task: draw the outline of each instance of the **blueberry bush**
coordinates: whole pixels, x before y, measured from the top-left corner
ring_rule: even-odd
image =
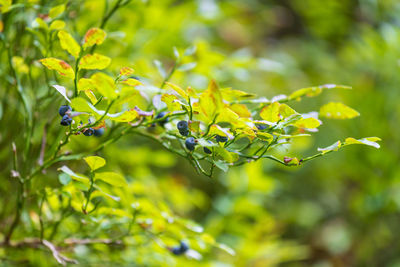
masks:
[[[213,181],[233,169],[252,173],[253,182],[263,176],[257,169],[263,160],[287,167],[297,167],[349,145],[360,144],[379,148],[378,137],[346,138],[316,150],[316,154],[301,156],[288,152],[292,141],[312,137],[325,119],[353,119],[361,114],[339,101],[329,101],[316,109],[295,110],[292,104],[307,98],[313,98],[328,90],[348,91],[352,87],[332,84],[302,88],[286,94],[258,96],[245,90],[234,89],[209,71],[222,59],[204,40],[184,44],[173,30],[184,26],[174,24],[174,16],[182,12],[180,4],[170,0],[160,3],[127,0],[101,1],[27,1],[1,0],[0,5],[1,117],[2,176],[1,195],[4,205],[0,214],[2,238],[0,255],[5,264],[22,264],[48,266],[75,263],[124,265],[134,263],[145,266],[202,265],[213,261],[214,253],[226,253],[220,260],[234,262],[237,247],[232,248],[223,242],[214,229],[204,230],[193,206],[204,207],[211,201],[199,189],[187,191],[180,175],[154,170],[158,168],[167,168],[185,160],[199,176]],[[305,248],[273,238],[268,248],[279,255],[268,264],[277,264],[281,261],[303,258]],[[161,42],[166,38],[169,42],[146,44],[147,35],[154,36],[149,32],[164,26],[174,27],[157,41]],[[246,200],[233,211],[226,210],[226,224],[231,223],[229,218],[246,210]],[[140,13],[135,30],[129,29],[129,15],[136,12]],[[255,208],[254,213],[262,214],[259,223],[271,222],[268,214]],[[197,70],[207,82],[197,82],[193,77]],[[165,17],[152,26],[151,18],[158,15]],[[130,56],[129,49],[134,49],[144,57]],[[235,66],[234,58],[227,57],[226,64]],[[265,227],[262,231],[273,232],[272,228]],[[237,175],[236,179],[245,179],[244,175]],[[160,14],[169,8],[170,14]],[[223,219],[214,216],[215,223]],[[244,255],[241,265],[248,261]]]

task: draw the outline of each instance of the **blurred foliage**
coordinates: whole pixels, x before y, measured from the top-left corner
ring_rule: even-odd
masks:
[[[380,136],[383,140],[380,151],[361,146],[350,147],[297,168],[287,168],[272,161],[257,161],[219,173],[212,179],[195,173],[191,165],[165,150],[157,143],[135,135],[124,136],[115,144],[105,147],[101,155],[107,160],[106,171],[124,174],[130,185],[121,188],[102,185],[106,194],[125,195],[118,206],[110,199],[105,200],[114,210],[99,209],[92,217],[76,212],[82,205],[70,203],[68,195],[60,194],[59,171],[55,168],[39,174],[30,186],[35,193],[28,201],[29,212],[22,213],[23,229],[17,228],[12,239],[22,240],[26,237],[39,237],[42,228],[45,238],[70,241],[59,245],[62,254],[77,260],[82,264],[168,266],[400,266],[400,249],[397,245],[400,200],[399,107],[399,83],[400,33],[399,2],[394,0],[282,0],[278,1],[248,0],[132,1],[116,11],[108,20],[104,28],[107,33],[106,42],[97,48],[96,52],[110,57],[112,61],[106,72],[116,77],[121,66],[131,66],[142,81],[159,86],[164,81],[153,61],[158,59],[167,71],[174,66],[173,46],[182,54],[187,47],[196,46],[196,52],[182,59],[189,71],[178,71],[170,78],[173,83],[198,89],[206,88],[210,79],[216,80],[222,88],[228,86],[270,98],[279,94],[291,95],[295,89],[332,83],[352,86],[353,90],[330,90],[316,98],[290,103],[295,110],[313,111],[329,102],[344,102],[359,112],[361,117],[320,125],[319,133],[310,138],[297,137],[294,142],[275,151],[280,156],[299,157],[314,154],[315,147],[326,147],[348,137]],[[14,89],[7,65],[9,60],[26,84],[33,79],[38,91],[27,91],[29,98],[39,98],[39,109],[33,113],[32,143],[40,144],[45,130],[50,151],[54,150],[64,133],[59,131],[57,108],[64,100],[54,89],[47,90],[49,84],[63,84],[53,72],[46,72],[37,59],[51,56],[40,48],[53,43],[57,52],[61,49],[56,35],[50,36],[54,42],[35,39],[33,31],[43,32],[43,27],[35,19],[50,13],[62,22],[47,27],[62,28],[78,40],[92,27],[100,27],[101,20],[118,1],[68,1],[66,10],[57,17],[57,9],[49,10],[67,1],[13,1],[1,0],[0,32],[6,32],[16,45],[9,48],[15,56],[9,59],[6,47],[1,46],[0,165],[1,221],[0,228],[4,237],[12,220],[18,183],[9,179],[13,155],[11,144],[14,140],[19,153],[25,145],[27,132],[21,128],[26,118],[21,97]],[[0,247],[0,258],[5,265],[55,266],[56,260],[49,260],[50,251],[33,243],[27,247]],[[66,152],[84,152],[97,146],[103,139],[76,136],[68,145]],[[189,243],[192,250],[201,252],[202,259],[197,261],[185,256],[176,256],[167,249],[179,245],[179,239]],[[75,238],[96,238],[114,242],[110,244],[72,244]],[[70,169],[76,172],[88,174],[88,167],[80,160],[67,162]],[[37,163],[33,161],[18,162],[21,169],[29,170]],[[130,249],[121,249],[120,238]],[[40,147],[36,148],[30,154],[39,155]],[[169,220],[176,220],[178,224],[168,224]],[[129,224],[134,215],[137,223]]]

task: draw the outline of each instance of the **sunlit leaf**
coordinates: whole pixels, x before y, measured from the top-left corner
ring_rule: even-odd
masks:
[[[302,128],[313,129],[319,127],[321,124],[321,122],[317,119],[311,117],[309,118],[302,118],[298,120],[297,120],[291,125],[298,127],[298,128]]]
[[[318,148],[318,151],[322,151],[320,152],[325,153],[331,151],[336,151],[340,148],[342,144],[341,141],[338,141],[333,144],[327,147],[323,148]]]
[[[119,75],[121,76],[125,76],[130,75],[134,73],[134,70],[132,68],[128,67],[122,67],[120,70],[120,71]]]
[[[103,167],[106,163],[105,159],[102,158],[98,156],[91,156],[83,158],[89,166],[92,171],[94,171],[98,169],[99,168]]]
[[[48,68],[48,69],[57,71],[60,75],[67,77],[71,79],[74,79],[74,71],[70,65],[64,61],[59,59],[50,57],[51,58],[45,58],[38,61],[42,63],[42,64]]]
[[[111,62],[111,58],[95,53],[93,54],[89,54],[84,56],[79,63],[79,67],[82,69],[100,69],[100,70],[105,68],[108,67]]]
[[[262,119],[271,122],[276,122],[280,120],[280,103],[276,102],[266,106],[261,110],[260,115]]]
[[[330,103],[323,105],[320,109],[320,116],[328,118],[337,119],[350,119],[356,117],[360,115],[357,111],[341,103],[335,102],[330,102]]]
[[[251,117],[251,113],[249,109],[248,109],[246,105],[242,104],[232,104],[229,108],[241,117],[245,118],[249,118]]]
[[[81,49],[79,45],[76,41],[68,32],[64,31],[59,31],[58,34],[57,34],[60,41],[61,48],[67,51],[76,58],[79,56]]]
[[[229,101],[244,99],[255,97],[255,95],[243,91],[237,90],[230,88],[221,88],[220,91],[223,97],[223,99],[225,99]]]
[[[107,183],[115,186],[120,187],[126,186],[127,182],[126,184],[125,178],[121,175],[117,173],[113,172],[101,172],[95,174],[95,180],[101,180]]]
[[[99,45],[103,43],[106,37],[106,32],[103,30],[99,28],[92,28],[88,30],[85,35],[84,38],[83,48],[85,49],[94,45]]]
[[[169,82],[166,82],[166,84],[170,87],[177,93],[185,99],[189,98],[188,97],[187,93],[181,88],[178,86]]]
[[[114,117],[110,117],[112,121],[113,120],[119,122],[130,122],[134,120],[139,117],[139,116],[138,112],[134,109],[132,109],[127,111],[126,111],[121,114],[120,116]]]
[[[114,99],[117,97],[117,93],[115,91],[115,86],[114,79],[104,73],[98,72],[91,76],[91,79],[97,90],[97,91],[105,97],[110,99]]]
[[[377,137],[368,137],[360,139],[357,139],[349,137],[348,139],[347,137],[344,144],[346,145],[355,144],[361,144],[375,147],[376,148],[380,148],[380,145],[375,141],[381,141],[381,139]]]
[[[182,109],[181,105],[178,101],[178,99],[175,95],[167,94],[163,94],[161,98],[161,99],[167,106],[168,110],[172,112],[173,111],[177,111]]]
[[[217,85],[214,80],[212,80],[209,85],[207,90],[202,93],[200,97],[199,104],[200,109],[202,113],[208,120],[208,121],[212,121],[214,118],[219,112],[223,106],[223,101],[221,93]]]
[[[123,81],[120,82],[123,84],[125,84],[129,86],[135,87],[139,85],[143,85],[142,84],[139,80],[131,78],[129,78]]]

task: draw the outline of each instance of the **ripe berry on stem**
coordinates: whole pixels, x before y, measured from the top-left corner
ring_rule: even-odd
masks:
[[[85,130],[84,129],[83,134],[86,136],[90,136],[94,134],[94,129],[93,128],[89,128]]]
[[[59,109],[59,115],[63,117],[64,116],[66,112],[71,110],[71,107],[68,105],[62,105]]]
[[[63,126],[68,126],[72,123],[72,119],[67,115],[69,114],[65,114],[62,118],[60,124]]]
[[[181,135],[183,136],[187,136],[189,135],[188,122],[186,121],[182,120],[177,123],[177,128]]]
[[[186,139],[185,144],[186,148],[191,151],[193,151],[194,150],[196,145],[197,145],[195,138],[191,137],[190,137]]]

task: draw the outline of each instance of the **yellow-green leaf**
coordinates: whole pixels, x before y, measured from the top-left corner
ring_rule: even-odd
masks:
[[[105,159],[102,158],[98,156],[91,156],[83,158],[89,166],[92,171],[94,171],[104,166],[106,163]]]
[[[280,120],[280,103],[276,102],[273,103],[265,107],[261,110],[260,115],[262,119],[271,122],[276,122]]]
[[[60,30],[64,28],[65,26],[65,22],[61,20],[54,20],[50,25],[50,29],[53,30]]]
[[[262,132],[258,131],[257,133],[257,137],[260,139],[269,143],[273,140],[273,136],[271,134],[264,132]]]
[[[61,48],[67,51],[76,58],[79,56],[81,49],[79,45],[73,37],[67,32],[62,30],[58,32],[58,37],[60,41]]]
[[[129,67],[123,67],[120,69],[120,73],[119,75],[121,76],[125,76],[130,75],[134,73],[134,69],[133,69]]]
[[[208,121],[212,121],[214,118],[220,111],[223,106],[223,101],[221,93],[217,85],[214,80],[212,80],[209,85],[207,90],[202,93],[200,97],[199,104],[200,110],[201,112],[205,117]]]
[[[85,112],[92,113],[92,110],[90,106],[89,106],[87,101],[83,98],[79,97],[76,97],[71,100],[71,107],[72,107],[74,111],[81,112]]]
[[[238,160],[239,159],[239,155],[236,153],[228,151],[225,148],[221,147],[216,147],[214,148],[218,155],[222,157],[226,162],[231,163],[232,163]]]
[[[88,30],[85,35],[84,38],[83,48],[85,49],[94,45],[98,45],[102,44],[106,36],[106,32],[103,30],[99,28],[92,28]]]
[[[80,61],[79,65],[80,69],[100,69],[98,70],[104,69],[109,66],[109,65],[111,62],[111,58],[108,57],[100,54],[95,53],[93,54],[89,54],[84,56]]]
[[[125,80],[120,83],[125,84],[129,86],[135,87],[139,85],[143,85],[142,84],[139,80],[133,78],[129,78]]]
[[[12,0],[1,0],[0,3],[0,13],[5,13],[9,11],[11,7],[12,3]]]
[[[61,5],[59,5],[54,7],[50,9],[49,13],[49,17],[53,19],[57,17],[62,14],[65,10],[65,5],[63,4]]]
[[[319,120],[311,117],[309,118],[303,118],[294,122],[292,125],[297,126],[295,127],[302,128],[313,129],[319,127],[321,123],[320,122]]]
[[[38,61],[40,62],[49,69],[57,71],[60,75],[65,76],[69,78],[74,79],[74,72],[72,68],[69,64],[62,60],[55,58],[49,57],[51,58],[45,58]]]
[[[115,186],[120,187],[126,186],[127,182],[126,184],[125,178],[121,175],[117,173],[113,172],[102,172],[100,173],[96,173],[95,176],[95,180],[101,180],[107,183]]]
[[[337,119],[350,119],[356,117],[360,115],[357,111],[341,103],[335,102],[330,102],[320,108],[320,116],[328,118]]]
[[[243,91],[237,90],[230,88],[222,88],[220,90],[223,97],[223,99],[230,101],[244,99],[255,97],[255,95]]]
[[[279,108],[279,112],[282,117],[285,118],[286,118],[294,114],[297,114],[297,112],[293,109],[287,105],[285,104],[280,104]]]
[[[78,82],[78,89],[79,93],[81,91],[91,90],[96,89],[96,87],[92,80],[88,78],[81,78]]]
[[[376,148],[380,148],[380,145],[375,141],[381,141],[381,139],[377,137],[368,137],[360,139],[357,139],[349,137],[350,138],[346,138],[345,143],[345,145],[356,144],[362,144],[375,147]]]
[[[133,109],[126,111],[121,114],[120,116],[114,117],[110,117],[110,119],[119,122],[130,122],[139,117],[139,115],[137,111]]]
[[[97,91],[105,97],[110,99],[114,99],[117,97],[117,93],[115,91],[115,84],[113,79],[109,76],[103,73],[99,72],[91,76],[91,79],[97,90]]]
[[[230,109],[240,116],[240,117],[245,118],[249,118],[251,117],[251,113],[247,107],[246,105],[242,104],[234,104],[230,106]]]
[[[187,93],[180,87],[176,85],[169,82],[167,82],[165,83],[169,86],[176,92],[185,99],[189,98],[188,97]]]
[[[168,94],[164,94],[161,96],[161,100],[166,104],[169,111],[174,112],[172,111],[177,111],[182,109],[181,104],[178,102],[176,101],[178,100],[176,96],[174,95]]]
[[[318,148],[318,151],[320,151],[324,154],[330,151],[337,151],[342,145],[343,144],[339,141],[338,141],[333,144],[327,147],[323,148]]]

